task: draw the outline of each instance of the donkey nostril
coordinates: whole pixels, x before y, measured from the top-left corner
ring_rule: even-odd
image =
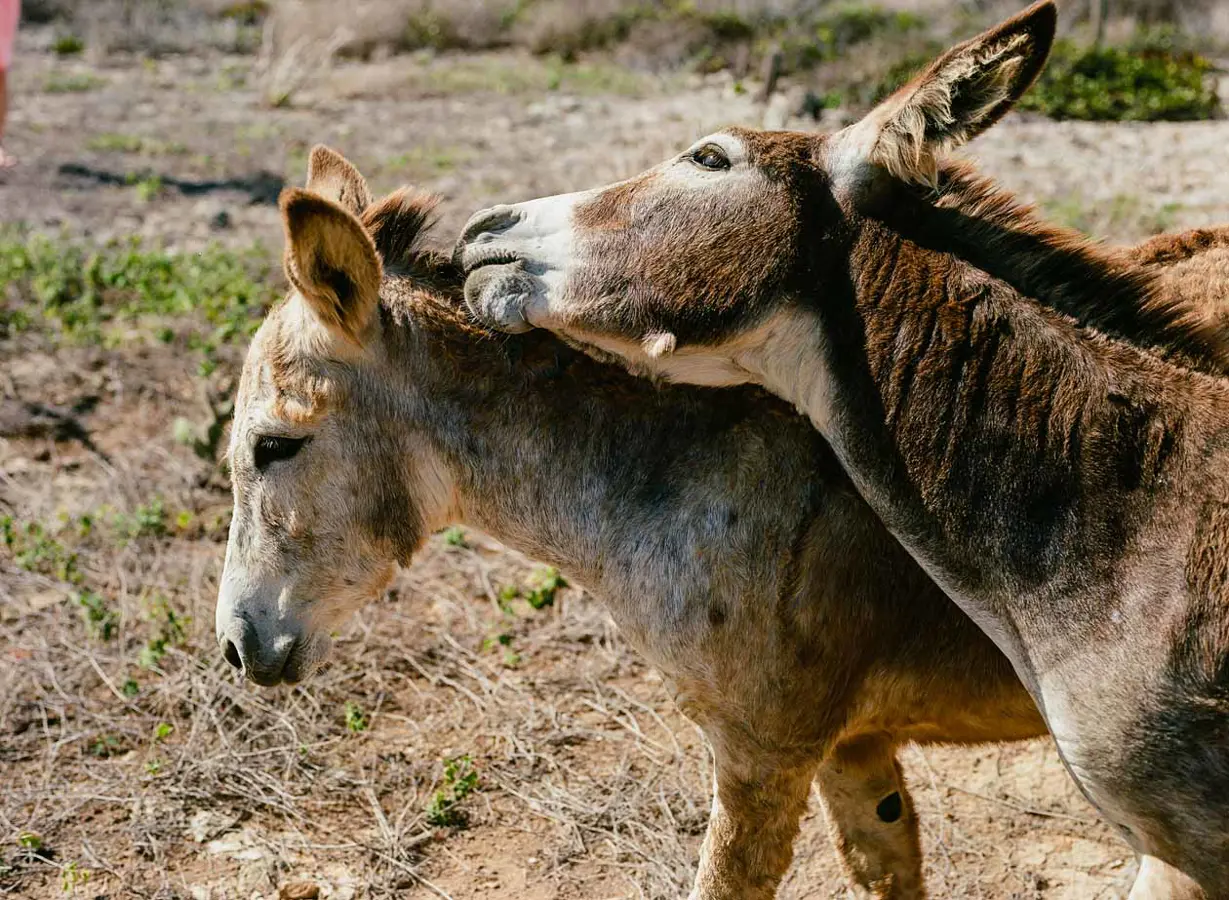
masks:
[[[458,245],[463,245],[481,238],[484,234],[492,236],[506,230],[516,224],[522,216],[514,207],[504,205],[491,208],[478,213],[466,224]]]
[[[234,668],[238,670],[242,670],[242,663],[238,649],[233,641],[227,640],[225,644],[224,652],[224,656],[227,662]]]

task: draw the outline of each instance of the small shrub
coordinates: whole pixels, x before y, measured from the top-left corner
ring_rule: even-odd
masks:
[[[52,46],[52,50],[56,55],[65,56],[80,54],[84,49],[85,45],[81,38],[73,34],[64,34],[54,39]]]
[[[531,575],[527,588],[523,595],[528,604],[534,609],[538,610],[553,605],[557,591],[561,588],[566,587],[567,583],[561,574],[552,567],[541,567]]]
[[[1021,107],[1040,112],[1052,118],[1115,121],[1199,120],[1214,117],[1221,107],[1211,78],[1213,67],[1209,61],[1195,53],[1170,51],[1153,47],[1101,47],[1079,48],[1069,42],[1058,42],[1048,66],[1030,92],[1022,98]]]
[[[78,594],[76,598],[78,604],[82,609],[82,615],[85,622],[87,633],[93,638],[109,642],[116,635],[118,628],[118,614],[108,606],[104,597],[92,591],[86,590]]]
[[[357,734],[367,730],[369,723],[367,717],[362,709],[358,704],[351,701],[347,701],[344,708],[345,724],[348,731]]]
[[[468,755],[445,759],[443,785],[433,796],[426,810],[426,820],[430,825],[438,827],[464,828],[468,823],[468,816],[459,806],[465,798],[475,791],[478,785],[478,774]]]

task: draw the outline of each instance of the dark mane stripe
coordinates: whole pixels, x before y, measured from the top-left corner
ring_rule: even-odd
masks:
[[[396,267],[412,267],[422,253],[421,243],[434,224],[434,212],[439,203],[439,196],[410,187],[402,187],[369,206],[362,214],[362,224],[370,232],[385,265]]]
[[[1168,253],[1176,261],[1184,252],[1188,257],[1192,248],[1181,242],[1166,244],[1159,241],[1143,256],[1138,250],[1118,250],[1097,244],[1076,231],[1043,221],[1033,209],[962,162],[944,165],[939,174],[938,195],[903,186],[878,212],[880,218],[911,240],[929,248],[959,256],[1031,298],[1074,319],[1079,324],[1134,344],[1181,356],[1195,366],[1219,372],[1229,371],[1229,337],[1220,325],[1190,305],[1159,290],[1157,267]],[[1214,233],[1190,238],[1198,244],[1223,240]]]

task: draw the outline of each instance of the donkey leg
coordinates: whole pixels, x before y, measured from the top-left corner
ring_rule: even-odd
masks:
[[[1198,885],[1180,871],[1169,866],[1155,857],[1145,856],[1140,859],[1140,869],[1127,900],[1207,900],[1206,895]]]
[[[891,743],[875,738],[836,746],[819,768],[816,780],[827,818],[830,834],[857,897],[878,900],[921,900],[926,896],[916,812]]]
[[[801,817],[805,813],[815,764],[797,759],[785,760],[762,752],[738,754],[714,741],[716,764],[714,802],[690,900],[773,900],[779,883],[790,864]]]

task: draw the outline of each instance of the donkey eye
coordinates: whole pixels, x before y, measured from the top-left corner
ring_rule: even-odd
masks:
[[[289,459],[296,455],[309,439],[305,438],[293,438],[277,436],[261,436],[256,439],[254,450],[254,463],[258,471],[263,471],[271,464],[276,461]]]
[[[697,165],[708,170],[717,171],[729,169],[731,165],[729,158],[721,148],[712,144],[708,144],[701,147],[692,153],[689,158]]]

